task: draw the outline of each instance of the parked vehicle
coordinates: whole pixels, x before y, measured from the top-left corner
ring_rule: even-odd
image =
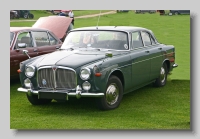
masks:
[[[158,10],[156,11],[160,13],[160,15],[165,15],[165,10]]]
[[[170,10],[169,15],[175,15],[186,14],[190,14],[190,10]]]
[[[16,72],[18,71],[20,62],[24,61],[25,60],[29,58],[23,54],[23,50],[25,50],[29,53],[31,57],[35,57],[41,55],[52,52],[60,48],[60,47],[62,43],[61,39],[64,39],[65,35],[69,28],[70,24],[72,20],[71,18],[61,17],[56,17],[43,17],[39,18],[33,26],[34,27],[10,27],[10,76],[11,80],[16,79],[14,78],[19,78],[19,74]],[[54,26],[51,25],[54,24]]]
[[[69,14],[70,10],[51,10],[51,13],[55,15],[63,14],[61,15],[65,14],[65,16],[68,16],[68,12]]]
[[[149,14],[153,13],[156,13],[156,10],[135,10],[135,13],[151,13]]]
[[[71,97],[81,98],[82,97],[92,97],[96,98],[98,107],[103,110],[108,110],[117,108],[122,100],[124,94],[129,93],[148,84],[152,83],[156,86],[161,87],[166,85],[167,79],[167,74],[172,72],[173,68],[177,67],[175,60],[175,49],[173,45],[167,45],[159,43],[156,39],[152,31],[148,29],[139,27],[102,26],[100,27],[88,27],[75,29],[70,31],[61,47],[58,51],[21,62],[19,72],[22,87],[18,88],[18,92],[25,92],[30,103],[34,105],[47,104],[53,100],[67,100]]]
[[[20,18],[22,18],[29,19],[27,18],[33,19],[34,17],[34,15],[28,10],[16,10]]]
[[[122,12],[129,12],[129,10],[117,10],[117,13]]]
[[[10,10],[10,19],[14,19],[14,18],[18,19],[19,17],[18,13],[16,13],[18,12],[14,10]]]

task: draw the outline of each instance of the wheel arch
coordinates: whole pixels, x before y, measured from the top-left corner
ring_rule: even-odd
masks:
[[[170,63],[169,59],[165,59],[163,62],[163,64],[166,64],[167,68],[167,72],[169,72],[170,68]]]
[[[123,88],[124,91],[125,82],[124,80],[124,76],[121,70],[117,69],[115,70],[113,70],[108,77],[108,80],[111,76],[115,76],[118,77],[122,84]]]

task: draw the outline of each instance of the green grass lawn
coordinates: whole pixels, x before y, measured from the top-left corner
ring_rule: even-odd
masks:
[[[158,14],[136,14],[131,11],[128,13],[120,13],[109,15],[100,16],[99,26],[104,25],[108,25],[139,26],[151,29],[153,31],[159,42],[166,44],[174,45],[176,49],[176,61],[179,66],[170,75],[166,86],[161,88],[155,88],[150,85],[128,94],[124,96],[119,108],[109,111],[100,111],[96,108],[94,99],[90,98],[82,98],[79,100],[71,99],[67,102],[53,102],[49,105],[41,106],[32,106],[28,101],[25,94],[16,91],[20,84],[18,83],[11,83],[10,88],[10,128],[13,129],[190,129],[190,16],[186,15],[174,16],[161,16]],[[75,28],[87,26],[97,26],[98,17],[92,17],[94,18],[80,19],[75,19]],[[30,26],[35,22],[10,22],[10,26]]]

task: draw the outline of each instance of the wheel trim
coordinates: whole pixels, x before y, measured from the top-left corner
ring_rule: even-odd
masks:
[[[165,70],[162,66],[160,72],[160,77],[161,83],[164,83],[165,81]]]
[[[114,105],[117,101],[119,97],[119,89],[115,83],[113,83],[109,85],[106,91],[106,100],[109,105]]]

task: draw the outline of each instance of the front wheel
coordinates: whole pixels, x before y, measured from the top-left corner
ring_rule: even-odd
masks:
[[[165,86],[167,80],[167,76],[168,72],[166,63],[165,63],[161,66],[160,70],[160,74],[158,78],[156,80],[154,84],[156,87],[160,87]]]
[[[97,98],[97,103],[98,107],[102,110],[109,110],[117,108],[119,106],[123,96],[123,87],[121,82],[119,78],[115,76],[111,76],[108,81],[106,91],[104,97],[100,98]]]
[[[32,105],[42,105],[50,103],[52,100],[53,99],[38,99],[38,96],[36,95],[31,95],[31,96],[27,94],[27,97],[29,101]]]

